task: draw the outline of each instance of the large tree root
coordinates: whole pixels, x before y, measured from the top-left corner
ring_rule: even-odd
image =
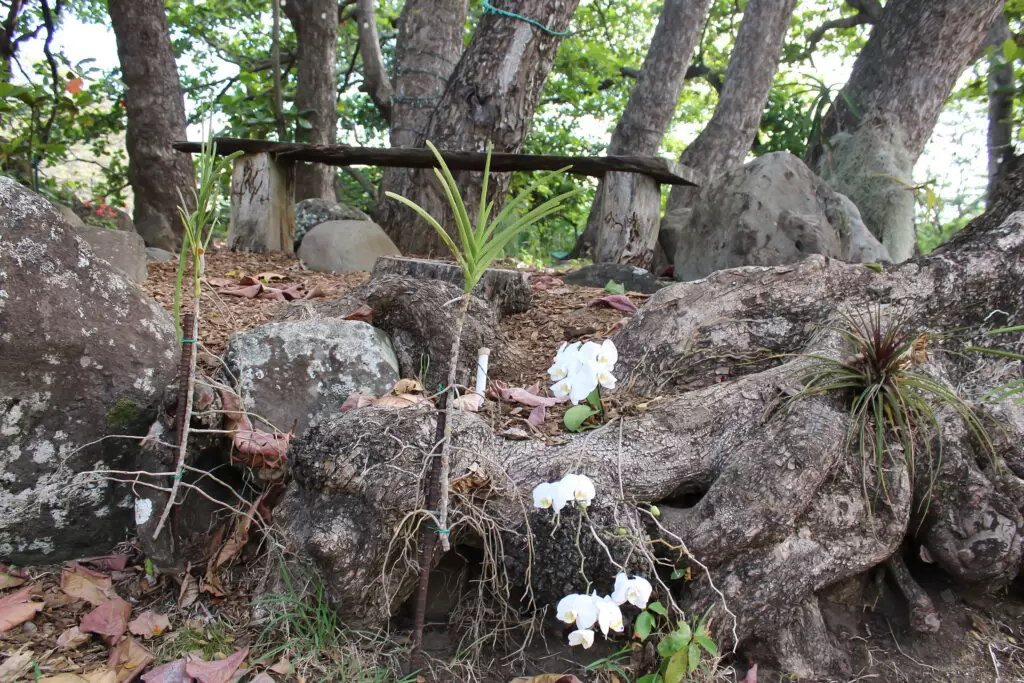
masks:
[[[911,478],[901,458],[891,458],[882,473],[865,467],[847,441],[849,413],[838,397],[802,398],[765,420],[772,407],[799,387],[812,360],[783,354],[813,352],[841,358],[839,335],[826,330],[838,311],[854,312],[877,302],[902,308],[913,324],[935,332],[972,326],[1019,324],[1024,316],[1024,215],[1017,214],[1001,227],[960,238],[958,246],[884,273],[814,257],[792,267],[736,269],[665,289],[650,300],[616,338],[629,387],[651,395],[689,391],[652,402],[649,409],[558,445],[503,440],[480,416],[457,415],[451,468],[455,483],[476,464],[477,485],[453,500],[453,543],[483,547],[500,569],[492,572],[491,596],[514,605],[543,607],[576,590],[607,591],[617,564],[654,578],[654,561],[688,563],[683,547],[703,564],[678,598],[688,615],[714,605],[714,632],[725,649],[737,638],[794,673],[807,676],[845,668],[844,655],[833,646],[817,603],[819,591],[891,559],[911,532],[957,581],[1005,581],[1017,575],[1021,560],[1021,497],[1009,487],[1024,475],[1020,446],[1024,421],[1001,407],[990,412],[1006,436],[994,440],[997,461],[1008,463],[1008,476],[989,475],[973,434],[947,419],[942,460],[933,462],[933,478]],[[279,511],[295,551],[315,561],[344,618],[351,624],[381,623],[416,586],[414,530],[423,519],[424,454],[433,449],[433,412],[422,409],[393,410],[374,406],[328,420],[308,432],[294,448],[295,479]],[[595,481],[599,495],[586,514],[567,509],[555,523],[550,512],[532,509],[531,488],[570,472],[586,473]],[[972,390],[977,362],[935,352],[926,371]],[[889,561],[904,592],[917,595],[904,566]],[[647,503],[659,503],[661,518],[644,514]],[[490,481],[479,487],[481,469]],[[876,486],[885,477],[886,494]]]

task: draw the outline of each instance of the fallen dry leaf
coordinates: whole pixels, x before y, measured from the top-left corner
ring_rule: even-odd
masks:
[[[81,631],[77,626],[67,629],[57,638],[56,645],[58,650],[75,650],[90,639],[90,635]]]
[[[111,578],[107,575],[83,566],[74,561],[62,569],[60,586],[63,592],[72,598],[85,600],[95,607],[115,597]]]
[[[346,320],[361,321],[369,323],[372,323],[373,319],[373,310],[370,306],[363,304],[347,315],[342,318]]]
[[[0,590],[10,588],[16,587],[25,583],[29,579],[22,570],[13,569],[0,562]]]
[[[246,458],[239,457],[232,453],[232,461],[258,468],[281,468],[286,459],[287,451],[293,434],[278,432],[272,433],[254,429],[243,429],[236,430],[233,441],[234,449]]]
[[[457,493],[465,493],[471,490],[478,489],[488,486],[490,482],[490,477],[478,462],[474,462],[468,469],[469,471],[453,480],[450,485],[451,490]]]
[[[606,306],[630,314],[635,313],[637,308],[630,298],[625,295],[610,295],[593,299],[587,305],[591,307],[596,306]]]
[[[248,286],[236,285],[230,285],[219,288],[219,293],[225,295],[247,298],[254,298],[258,297],[265,287],[262,283],[257,282]]]
[[[744,678],[744,683],[757,683],[758,679],[758,667],[757,663],[753,663],[748,670]]]
[[[148,639],[160,635],[171,627],[170,622],[167,616],[150,610],[142,613],[128,624],[129,631],[134,635]]]
[[[273,666],[269,667],[269,670],[284,676],[289,674],[293,671],[293,666],[286,656],[282,656]]]
[[[32,668],[35,653],[31,650],[23,650],[10,655],[7,659],[0,663],[0,681],[14,681],[20,678],[29,672]]]
[[[178,605],[180,609],[184,609],[192,605],[198,599],[199,593],[199,588],[197,580],[190,573],[186,572],[183,576],[178,598]]]
[[[116,675],[117,683],[126,683],[136,678],[154,659],[153,654],[131,637],[127,637],[120,640],[110,653],[108,666]]]
[[[142,680],[146,683],[193,683],[193,678],[186,672],[187,660],[183,659],[179,659],[154,668],[142,676]]]
[[[501,400],[507,402],[519,403],[528,407],[544,406],[549,407],[567,401],[567,397],[544,397],[539,395],[539,384],[535,384],[528,388],[509,387],[498,379],[491,383],[489,392]]]
[[[65,673],[49,677],[40,678],[37,683],[118,683],[115,672],[105,669],[101,669],[92,672],[80,675],[77,674]],[[182,683],[190,683],[187,680]]]
[[[307,300],[317,298],[325,298],[331,296],[335,293],[335,290],[322,284],[318,284],[308,291],[304,298]]]
[[[44,602],[32,602],[30,597],[33,586],[27,586],[18,591],[0,599],[0,634],[29,620],[44,606]]]
[[[340,408],[341,413],[375,404],[377,400],[375,397],[357,392],[352,392]]]
[[[112,571],[124,571],[130,558],[128,555],[120,554],[111,555],[82,558],[76,561],[79,564],[87,564],[97,568]],[[200,405],[200,408],[205,410],[210,404]],[[210,400],[212,403],[212,391],[210,394]]]
[[[247,655],[250,648],[242,648],[226,659],[211,662],[205,662],[201,660],[187,661],[186,670],[189,675],[197,679],[198,683],[227,683],[232,680],[233,676]]]
[[[257,279],[264,281],[271,281],[282,280],[286,279],[286,276],[276,272],[269,271],[263,272],[257,274]]]
[[[469,412],[478,412],[483,407],[484,399],[482,395],[472,392],[456,398],[453,402],[453,407],[457,410],[461,410]]]
[[[429,399],[419,395],[404,393],[403,394],[393,395],[390,394],[383,396],[376,400],[376,404],[382,406],[398,408],[403,408],[425,403],[430,403]]]
[[[79,627],[82,632],[94,633],[103,637],[107,642],[112,644],[125,633],[131,612],[131,605],[120,598],[112,598],[97,607],[83,617]]]
[[[538,405],[533,408],[526,420],[527,423],[533,427],[539,427],[546,419],[546,407],[543,405]]]
[[[250,679],[249,683],[275,683],[275,680],[268,674],[263,672]]]
[[[577,677],[571,674],[542,674],[537,676],[527,677],[521,677],[512,679],[510,683],[582,683]]]

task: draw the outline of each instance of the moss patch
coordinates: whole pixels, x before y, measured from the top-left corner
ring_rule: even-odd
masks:
[[[127,427],[138,418],[139,410],[137,404],[132,400],[125,398],[120,398],[107,412],[105,417],[106,427],[122,429]]]

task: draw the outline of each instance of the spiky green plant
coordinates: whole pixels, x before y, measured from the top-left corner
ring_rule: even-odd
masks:
[[[922,460],[929,469],[927,490],[921,501],[925,509],[929,502],[935,473],[942,461],[943,435],[937,411],[944,407],[952,409],[985,447],[991,450],[991,442],[981,422],[970,406],[950,388],[934,377],[914,370],[927,360],[927,335],[914,333],[908,326],[905,313],[884,314],[879,305],[865,313],[846,315],[845,326],[835,329],[849,344],[851,354],[841,361],[820,355],[808,355],[816,361],[801,390],[789,402],[811,395],[838,394],[849,402],[851,420],[847,435],[847,445],[854,445],[860,456],[865,494],[868,499],[872,472],[887,502],[891,502],[884,473],[886,465],[892,461],[903,461],[913,484],[916,479],[918,466]],[[932,450],[933,436],[937,451]]]
[[[1005,383],[984,394],[984,399],[998,401],[1009,399],[1018,404],[1024,403],[1024,378],[1018,378]],[[1009,360],[1024,361],[1024,354],[1017,353],[1003,349],[973,346],[967,346],[966,351],[977,352],[1002,357]],[[993,335],[1024,332],[1024,325],[989,330],[988,334]]]

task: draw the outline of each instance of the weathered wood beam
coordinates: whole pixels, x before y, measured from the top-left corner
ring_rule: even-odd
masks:
[[[279,162],[270,153],[245,154],[234,161],[231,188],[231,214],[227,245],[234,251],[256,252],[279,251],[290,254],[294,252],[294,211],[295,177],[293,164]]]
[[[700,173],[676,162],[658,157],[608,156],[571,156],[492,153],[490,170],[497,172],[522,171],[552,171],[568,167],[567,172],[572,174],[602,177],[609,172],[625,172],[642,174],[662,184],[701,186],[704,180]],[[215,138],[218,154],[228,154],[239,150],[248,154],[269,153],[283,161],[312,162],[338,166],[366,165],[373,166],[416,168],[429,168],[438,165],[431,151],[424,148],[374,148],[277,142],[232,138]],[[486,157],[482,152],[440,151],[445,161],[452,170],[483,171]],[[173,144],[176,150],[191,153],[200,153],[201,143],[181,141]]]

